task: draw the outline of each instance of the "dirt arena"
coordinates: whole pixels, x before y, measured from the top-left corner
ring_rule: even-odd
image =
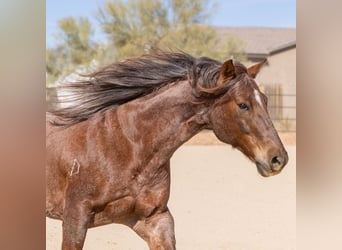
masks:
[[[261,177],[257,172],[255,165],[249,162],[240,152],[218,142],[211,133],[204,132],[194,138],[177,150],[171,161],[172,176],[171,191],[169,207],[174,217],[177,243],[177,249],[182,250],[295,250],[296,248],[296,139],[294,134],[282,134],[281,137],[289,154],[289,162],[280,175],[268,178]],[[141,250],[148,249],[147,245],[132,231],[124,226],[113,224],[88,230],[84,249],[91,250],[105,250],[109,249],[126,250]],[[46,249],[51,250],[60,249],[61,243],[61,221],[46,219]]]

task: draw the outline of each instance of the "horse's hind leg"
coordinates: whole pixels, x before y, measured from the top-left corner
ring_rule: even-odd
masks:
[[[82,250],[84,242],[88,226],[91,219],[91,215],[89,207],[84,203],[66,202],[64,211],[63,216],[63,233],[62,250]]]
[[[148,243],[150,250],[176,250],[175,243],[174,222],[171,214],[168,210],[162,213],[157,213],[145,219],[137,221],[132,227],[133,230]]]

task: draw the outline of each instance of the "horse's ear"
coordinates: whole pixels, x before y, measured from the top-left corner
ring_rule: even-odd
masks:
[[[225,61],[223,65],[222,66],[220,73],[220,79],[224,81],[225,80],[234,78],[235,74],[235,70],[233,62],[234,61],[230,59],[230,60]]]
[[[219,78],[215,87],[203,87],[203,84],[196,83],[196,91],[198,92],[198,96],[202,95],[203,94],[210,95],[212,94],[217,95],[226,91],[227,87],[228,86],[230,81],[227,81],[233,79],[235,76],[235,70],[234,65],[232,60],[227,60],[229,61],[224,62],[222,66],[221,66]]]
[[[253,78],[255,78],[259,72],[261,68],[267,61],[267,59],[264,59],[264,60],[259,63],[258,63],[254,65],[249,68],[248,69],[248,74]]]

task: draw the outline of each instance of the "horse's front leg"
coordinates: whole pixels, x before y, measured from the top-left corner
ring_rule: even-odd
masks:
[[[175,244],[174,221],[171,214],[168,210],[162,213],[156,213],[149,217],[142,220],[137,221],[132,227],[133,230],[148,243],[150,250],[176,250]]]
[[[63,215],[63,233],[62,250],[82,250],[88,226],[92,218],[92,214],[90,209],[86,202],[78,202],[66,201],[65,207]]]

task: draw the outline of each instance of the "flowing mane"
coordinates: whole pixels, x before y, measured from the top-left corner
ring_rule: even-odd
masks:
[[[55,109],[50,112],[58,117],[58,121],[51,122],[54,125],[72,125],[88,119],[98,112],[107,110],[146,95],[163,86],[182,80],[188,80],[195,91],[198,85],[202,88],[212,88],[216,85],[222,63],[218,61],[205,57],[196,58],[188,54],[181,52],[156,52],[158,53],[144,55],[140,57],[130,59],[112,64],[86,76],[86,80],[65,84],[58,89],[66,90],[68,94],[57,102],[72,104],[66,108]]]

